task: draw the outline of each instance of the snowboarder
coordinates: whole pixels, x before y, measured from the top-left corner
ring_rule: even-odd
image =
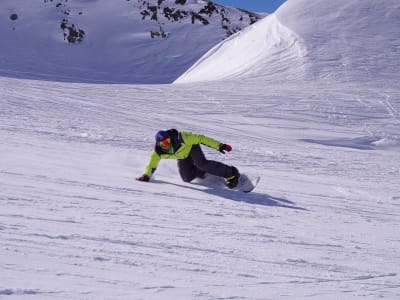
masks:
[[[207,160],[200,146],[202,144],[215,149],[225,154],[225,151],[231,152],[232,146],[220,142],[204,135],[183,131],[178,132],[175,128],[164,131],[158,131],[155,137],[156,141],[154,151],[152,152],[148,163],[144,170],[143,175],[135,179],[142,181],[148,182],[157,168],[161,159],[177,159],[179,174],[184,182],[190,182],[196,178],[205,178],[206,173],[225,178],[227,187],[232,188],[237,187],[240,174],[237,168],[233,166],[229,166],[217,161]]]

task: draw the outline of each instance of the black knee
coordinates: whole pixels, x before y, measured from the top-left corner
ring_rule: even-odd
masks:
[[[179,161],[178,162],[178,166],[179,172],[181,179],[185,182],[190,182],[195,178],[196,178],[197,169],[194,165],[187,162]]]
[[[184,175],[183,177],[181,173],[181,177],[183,181],[188,183],[195,179],[196,178],[195,174],[194,176],[192,175],[188,176],[190,175]]]

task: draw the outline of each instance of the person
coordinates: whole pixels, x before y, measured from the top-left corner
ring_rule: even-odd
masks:
[[[196,178],[205,178],[207,173],[217,176],[225,178],[227,187],[232,188],[237,186],[240,174],[237,168],[233,166],[229,166],[220,162],[211,160],[207,160],[200,146],[202,144],[219,151],[225,154],[225,151],[229,152],[232,150],[232,146],[220,142],[204,135],[183,131],[178,131],[174,129],[165,130],[158,131],[155,137],[156,143],[153,151],[150,156],[149,162],[145,168],[142,176],[135,178],[139,181],[148,182],[156,170],[161,159],[177,159],[177,163],[180,176],[184,182],[190,182]]]

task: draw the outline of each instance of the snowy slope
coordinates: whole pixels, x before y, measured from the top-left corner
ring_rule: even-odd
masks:
[[[112,1],[102,0],[91,1],[75,0],[46,1],[40,0],[1,0],[0,5],[0,37],[2,41],[0,49],[0,75],[7,76],[63,81],[82,82],[135,83],[170,83],[191,66],[196,60],[213,46],[234,32],[243,28],[262,17],[261,15],[213,4],[202,0],[179,1],[171,0],[137,0],[133,1],[119,0]],[[70,31],[83,36],[77,38]]]
[[[373,0],[360,0],[352,1],[342,0],[327,2],[323,0],[312,1],[300,0],[289,0],[280,7],[277,12],[217,45],[206,54],[175,82],[181,83],[236,78],[262,78],[266,80],[287,80],[329,78],[348,81],[357,80],[371,80],[378,77],[395,82],[399,81],[400,57],[399,45],[400,33],[400,2],[395,0],[388,0],[381,3]]]
[[[270,85],[266,87],[258,83],[156,86],[95,85],[56,83],[0,78],[1,94],[0,109],[0,299],[257,299],[398,299],[400,295],[400,234],[399,180],[400,176],[400,93],[399,89],[349,85]],[[142,172],[152,148],[155,130],[172,126],[209,135],[233,146],[233,152],[223,155],[205,147],[207,157],[236,165],[244,172],[261,175],[262,179],[254,193],[247,194],[221,189],[210,183],[185,184],[180,180],[174,161],[162,161],[153,182],[141,183],[134,180]],[[166,112],[166,102],[175,108]]]
[[[262,69],[249,79],[168,85],[136,85],[69,83],[0,76],[0,299],[47,300],[66,299],[161,299],[223,299],[370,300],[381,299],[396,300],[400,298],[400,185],[400,88],[382,72],[359,72],[355,63],[349,70],[355,80],[344,82],[337,79],[341,71],[332,67],[330,60],[325,63],[316,56],[308,56],[305,71],[320,70],[313,81],[301,81],[302,64],[295,65],[296,57],[288,58],[294,65],[283,73],[297,80],[266,81]],[[237,166],[242,172],[261,175],[261,181],[253,193],[246,194],[224,189],[212,178],[188,184],[181,181],[174,161],[162,161],[152,182],[144,183],[133,180],[142,172],[153,146],[155,131],[172,127],[202,133],[232,145],[233,151],[225,155],[203,146],[206,157]],[[313,36],[310,32],[293,31],[283,26],[273,34],[275,40],[282,36],[282,45],[296,36]],[[277,25],[278,15],[292,20],[300,11],[289,9],[264,22]],[[302,12],[312,11],[314,15],[324,15],[323,6],[304,3]],[[392,49],[388,48],[382,53],[381,65],[395,64]],[[369,65],[362,50],[352,54],[360,64]],[[354,43],[360,43],[365,33],[351,37]],[[334,57],[337,49],[332,47],[325,57]],[[10,61],[20,71],[22,61]],[[304,49],[293,45],[291,54]],[[363,1],[358,9],[370,1]],[[333,17],[340,12],[332,10]]]

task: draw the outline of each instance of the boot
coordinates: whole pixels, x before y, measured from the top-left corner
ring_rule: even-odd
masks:
[[[237,168],[233,166],[232,167],[232,175],[230,177],[226,178],[226,186],[231,189],[236,187],[238,184],[239,179],[240,175],[240,174]]]

